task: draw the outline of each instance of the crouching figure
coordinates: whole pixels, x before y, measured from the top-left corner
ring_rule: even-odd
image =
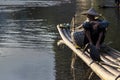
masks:
[[[108,21],[100,19],[99,18],[100,15],[98,14],[94,8],[91,8],[87,11],[82,13],[83,16],[84,14],[87,18],[87,20],[82,23],[84,24],[81,24],[80,28],[83,27],[84,31],[84,43],[83,41],[84,45],[84,46],[88,44],[89,44],[91,56],[94,60],[99,60],[94,58],[97,57],[95,56],[99,57],[99,53],[97,53],[98,51],[96,50],[99,50],[102,43],[104,42],[106,30],[108,26],[109,22],[108,24]]]

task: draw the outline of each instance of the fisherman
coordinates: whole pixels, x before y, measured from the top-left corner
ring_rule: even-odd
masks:
[[[100,49],[100,46],[104,41],[106,29],[108,26],[108,21],[104,20],[102,20],[96,17],[99,17],[99,15],[94,8],[91,8],[87,11],[82,13],[82,15],[86,15],[87,17],[87,19],[82,25],[85,31],[84,45],[88,43],[91,45],[93,45],[98,49]]]
[[[76,29],[78,29],[82,27],[83,27],[85,35],[84,33],[84,39],[83,44],[84,42],[84,48],[85,46],[84,50],[86,50],[85,47],[86,49],[86,44],[90,49],[90,55],[92,59],[96,61],[100,61],[100,55],[98,51],[99,50],[101,45],[104,41],[105,37],[105,33],[109,23],[108,22],[108,21],[100,19],[99,16],[100,18],[100,14],[98,14],[94,8],[91,8],[87,11],[82,13],[82,15],[86,15],[87,19],[87,20],[83,22],[83,24]],[[89,43],[89,47],[88,45]]]

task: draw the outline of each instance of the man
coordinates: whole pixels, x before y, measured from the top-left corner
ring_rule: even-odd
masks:
[[[100,17],[99,16],[99,14],[94,10],[96,9],[91,8],[87,11],[82,13],[82,15],[86,15],[87,19],[82,25],[85,31],[84,45],[86,45],[88,43],[91,45],[93,45],[97,48],[95,49],[100,49],[100,45],[104,42],[105,34],[106,29],[108,25],[108,22],[104,20],[101,20],[97,18],[96,20],[96,17]]]
[[[75,45],[77,45],[76,48],[78,48],[77,46],[80,46],[81,47],[82,42],[84,43],[82,47],[84,47],[83,51],[88,51],[90,54],[91,58],[95,61],[101,61],[100,56],[99,50],[101,45],[104,41],[106,29],[108,26],[108,21],[99,19],[100,15],[96,12],[94,8],[91,8],[87,11],[82,13],[83,16],[84,14],[87,18],[87,20],[82,24],[78,27],[75,29],[79,29],[84,28],[84,32],[83,30],[82,32],[86,33],[82,35],[84,35],[84,42],[83,40],[83,36],[81,40],[81,31],[79,32],[74,32],[73,34],[74,38],[73,39],[75,43]],[[89,48],[89,52],[88,50]],[[90,45],[87,45],[88,44]]]

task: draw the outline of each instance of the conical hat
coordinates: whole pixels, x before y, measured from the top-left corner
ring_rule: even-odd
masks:
[[[94,8],[90,8],[88,11],[84,12],[82,12],[82,15],[87,15],[87,14],[95,16],[99,16],[99,15]]]

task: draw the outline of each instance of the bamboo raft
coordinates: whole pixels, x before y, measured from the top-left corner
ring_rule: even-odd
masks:
[[[73,51],[75,52],[77,56],[83,60],[92,70],[92,71],[98,75],[102,80],[120,80],[120,52],[108,46],[104,46],[103,51],[99,53],[101,54],[100,57],[102,61],[99,62],[93,61],[91,57],[90,58],[90,54],[86,51],[84,53],[82,49],[77,49],[73,43],[71,36],[71,33],[69,28],[67,27],[62,26],[58,25],[57,24],[57,28],[62,39],[63,40],[60,40],[61,43],[66,45],[67,46]]]

